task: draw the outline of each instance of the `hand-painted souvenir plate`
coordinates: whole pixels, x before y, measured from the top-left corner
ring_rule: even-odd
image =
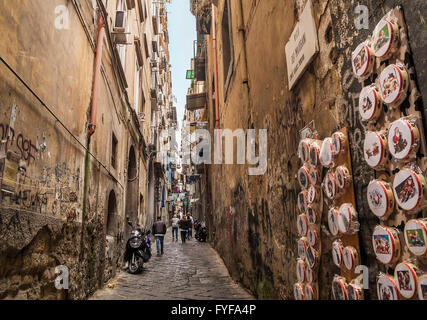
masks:
[[[401,103],[406,97],[407,92],[409,83],[408,80],[408,75],[406,70],[395,65],[390,65],[386,67],[380,75],[380,91],[382,100],[386,104],[393,104],[397,105]]]
[[[417,291],[418,279],[417,273],[419,269],[415,265],[406,262],[402,262],[396,266],[395,270],[394,277],[397,283],[397,287],[401,295],[405,298],[410,299],[414,297]]]
[[[311,246],[307,249],[306,256],[306,262],[309,267],[313,269],[317,265],[319,258],[319,254],[317,250],[313,247]]]
[[[372,240],[373,244],[373,248],[377,258],[381,263],[386,264],[390,264],[399,259],[400,255],[400,242],[397,231],[393,228],[384,227],[379,225],[374,229],[374,231]]]
[[[320,202],[319,201],[320,194],[315,186],[310,186],[308,190],[308,204],[312,204]]]
[[[317,217],[317,211],[313,208],[310,205],[307,209],[307,219],[309,224],[316,224],[318,218]]]
[[[343,151],[347,139],[346,138],[345,134],[341,132],[336,132],[332,135],[333,143],[333,151],[335,155],[337,155]]]
[[[301,140],[298,147],[298,155],[302,162],[305,163],[309,162],[310,143],[309,140],[305,139],[303,140]]]
[[[352,284],[348,284],[347,288],[347,292],[348,300],[364,300],[364,296],[363,289],[356,285],[351,283]]]
[[[362,42],[355,50],[352,54],[352,65],[354,74],[358,76],[359,77],[365,76],[366,75],[372,70],[374,62],[373,53],[369,46],[363,43]]]
[[[310,176],[309,177],[309,172],[307,168],[307,167],[304,166],[300,168],[298,172],[298,181],[301,187],[301,188],[306,189],[308,188]]]
[[[427,224],[426,220],[418,220],[414,219],[407,222],[405,226],[404,232],[405,236],[405,241],[408,248],[414,255],[419,256],[423,256],[427,255]]]
[[[396,46],[398,42],[399,36],[399,31],[398,27],[394,24],[392,24],[389,20],[383,19],[378,24],[375,29],[373,34],[372,47],[373,52],[376,57],[382,58],[387,56],[391,52],[392,48]]]
[[[296,283],[294,286],[294,296],[295,300],[304,300],[304,291],[303,287],[300,283]]]
[[[390,152],[393,157],[399,160],[406,159],[412,152],[418,148],[419,144],[419,131],[417,127],[412,125],[408,120],[401,119],[392,123],[389,129],[388,142]]]
[[[360,94],[359,99],[359,112],[362,120],[366,121],[370,121],[375,120],[380,116],[382,109],[382,100],[380,94],[374,86],[368,86],[363,88]]]
[[[309,154],[310,164],[315,167],[318,166],[319,162],[320,147],[318,142],[313,142],[310,146],[310,150]]]
[[[348,169],[346,166],[340,166],[336,168],[335,175],[337,182],[338,186],[340,189],[344,189],[351,183],[352,179],[352,178]]]
[[[364,144],[364,156],[365,160],[370,167],[376,168],[384,164],[387,160],[386,156],[387,140],[381,135],[379,133],[368,131],[366,134]]]
[[[308,202],[308,196],[307,191],[303,191],[298,194],[298,206],[299,210],[303,213],[305,213],[307,208]]]
[[[298,247],[298,254],[299,258],[304,259],[306,259],[307,251],[309,247],[308,240],[306,237],[303,237],[298,240],[297,249]]]
[[[351,203],[345,203],[340,207],[338,217],[338,230],[342,233],[347,234],[356,232],[355,228],[355,224],[357,221],[358,216],[356,211]]]
[[[306,270],[307,282],[310,284],[314,283],[314,274],[312,269],[308,267],[307,268]]]
[[[334,155],[335,157],[333,142],[332,138],[327,138],[323,141],[322,146],[320,152],[319,159],[322,166],[328,168],[333,167],[334,163]]]
[[[338,217],[339,213],[337,209],[335,208],[331,208],[328,213],[328,225],[330,233],[334,236],[336,236],[338,233],[339,232],[338,227]]]
[[[308,300],[317,300],[317,289],[313,286],[309,284],[306,284],[305,287],[305,299]]]
[[[302,283],[306,281],[306,264],[304,260],[300,259],[298,259],[297,262],[296,270],[298,282]]]
[[[332,256],[334,264],[338,267],[341,267],[343,262],[343,247],[341,241],[337,240],[333,242],[332,247]]]
[[[368,202],[370,209],[374,215],[381,219],[387,219],[394,210],[394,197],[393,192],[389,184],[379,180],[374,180],[369,183],[367,190],[367,196]]]
[[[427,274],[420,277],[418,283],[418,296],[419,300],[427,300]]]
[[[422,198],[423,194],[424,178],[422,174],[418,174],[412,170],[408,169],[403,169],[397,173],[394,179],[393,186],[393,190],[396,201],[400,208],[407,211],[410,211],[416,208],[419,204]]]
[[[357,250],[353,247],[352,246],[348,246],[344,248],[343,255],[344,266],[349,270],[353,270],[359,262],[359,258]]]
[[[318,170],[317,169],[312,167],[309,172],[310,180],[311,185],[318,185],[320,181],[319,174]]]
[[[335,277],[332,283],[332,291],[334,300],[348,300],[347,291],[346,289],[347,285],[347,284],[344,278],[339,277]]]
[[[380,274],[378,278],[377,285],[377,292],[379,300],[400,300],[400,296],[394,279],[392,276],[389,276],[384,274]]]
[[[317,244],[318,240],[318,238],[317,231],[313,229],[309,229],[307,233],[307,236],[310,246],[315,246]]]
[[[299,236],[305,236],[307,235],[308,227],[308,223],[307,218],[305,214],[300,214],[297,219],[297,228]]]
[[[334,200],[337,196],[338,191],[338,187],[337,182],[335,176],[332,172],[328,172],[325,177],[323,184],[323,188],[326,195],[329,199]]]

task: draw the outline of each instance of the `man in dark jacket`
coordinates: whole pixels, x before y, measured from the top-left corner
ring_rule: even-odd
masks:
[[[163,255],[164,251],[164,237],[167,231],[166,225],[161,219],[161,217],[158,217],[156,222],[153,224],[153,228],[152,232],[156,239],[157,253],[158,256]]]

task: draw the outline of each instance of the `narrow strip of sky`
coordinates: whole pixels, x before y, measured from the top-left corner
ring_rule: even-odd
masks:
[[[171,3],[167,5],[168,21],[170,59],[172,67],[172,81],[173,93],[177,99],[176,108],[177,106],[177,120],[181,129],[185,108],[187,91],[192,82],[186,79],[186,70],[191,69],[191,60],[193,57],[193,41],[197,38],[196,29],[196,23],[195,18],[190,11],[190,0],[171,0]],[[179,146],[181,141],[180,130],[177,134],[177,141]]]

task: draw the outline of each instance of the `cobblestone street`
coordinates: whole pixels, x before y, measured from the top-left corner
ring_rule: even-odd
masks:
[[[253,299],[251,295],[238,284],[233,281],[222,261],[214,249],[208,243],[200,243],[194,238],[184,244],[172,241],[170,229],[165,239],[165,252],[163,256],[157,258],[155,241],[152,248],[153,256],[149,262],[145,264],[143,272],[137,275],[132,275],[123,271],[109,283],[114,287],[101,289],[92,296],[91,300],[159,300],[193,299],[208,300]]]

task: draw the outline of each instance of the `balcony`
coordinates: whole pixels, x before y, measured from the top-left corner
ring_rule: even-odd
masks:
[[[192,111],[201,109],[205,108],[207,101],[207,96],[206,92],[202,92],[204,93],[198,93],[188,94],[187,97],[187,110]]]

